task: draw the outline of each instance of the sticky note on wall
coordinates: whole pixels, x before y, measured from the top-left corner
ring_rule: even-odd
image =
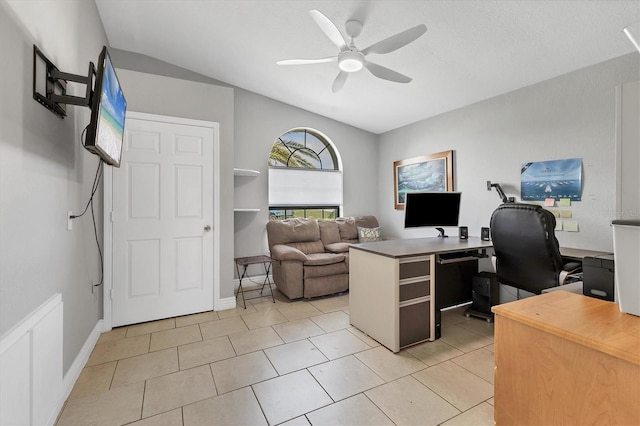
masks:
[[[564,231],[573,232],[578,232],[578,221],[574,220],[564,220],[563,223],[563,227]]]
[[[563,221],[561,220],[557,220],[556,223],[555,231],[562,231],[563,229]]]
[[[571,210],[560,210],[559,213],[559,217],[562,218],[570,218],[572,217],[572,213]]]
[[[558,201],[558,206],[561,207],[570,207],[571,205],[571,199],[567,198],[560,198]]]

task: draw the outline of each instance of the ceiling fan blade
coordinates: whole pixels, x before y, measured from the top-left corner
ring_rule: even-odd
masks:
[[[332,88],[332,92],[335,93],[341,90],[345,84],[348,76],[350,74],[346,73],[348,72],[340,71],[333,83]]]
[[[338,48],[341,51],[347,50],[348,48],[347,44],[342,35],[336,26],[323,14],[317,10],[314,9],[309,11],[309,12],[316,23],[325,34]]]
[[[377,64],[368,61],[364,61],[364,66],[375,76],[379,78],[395,82],[402,83],[409,83],[413,79],[402,74]]]
[[[315,64],[320,63],[337,62],[337,56],[333,56],[331,57],[320,58],[314,59],[294,59],[282,60],[277,62],[278,65],[296,65]]]
[[[379,54],[389,53],[398,49],[410,43],[418,38],[428,30],[425,24],[421,24],[378,42],[360,51],[365,55],[370,53]]]

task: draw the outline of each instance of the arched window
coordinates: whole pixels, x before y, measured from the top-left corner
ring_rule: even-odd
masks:
[[[280,136],[275,142],[270,153],[269,166],[274,167],[301,168],[310,169],[333,170],[339,170],[336,154],[334,149],[327,139],[316,131],[309,129],[304,128],[300,129],[294,129]]]
[[[340,156],[332,143],[323,133],[307,128],[295,128],[283,134],[275,140],[269,157],[269,191],[270,219],[274,220],[298,217],[335,218],[339,216],[342,203],[342,177]]]

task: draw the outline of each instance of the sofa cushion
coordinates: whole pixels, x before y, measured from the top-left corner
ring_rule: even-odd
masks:
[[[287,244],[287,245],[295,248],[307,255],[315,253],[324,253],[324,246],[320,240],[315,241],[297,242]]]
[[[345,258],[344,254],[328,253],[315,253],[307,255],[307,259],[304,263],[304,266],[316,266],[329,265],[337,263],[344,262]]]
[[[325,245],[325,250],[332,253],[348,253],[349,251],[350,244],[345,242],[336,242],[338,243],[326,244]]]
[[[304,266],[303,271],[304,279],[319,277],[326,277],[336,275],[348,275],[348,267],[345,261],[333,264],[318,266]],[[305,280],[305,287],[307,283]]]
[[[374,228],[379,226],[379,224],[376,217],[374,216],[369,215],[367,216],[359,216],[354,218],[356,226],[357,227],[370,228]]]
[[[341,241],[339,229],[338,225],[335,220],[323,219],[318,220],[320,234],[320,238],[325,246],[329,244],[337,243]]]
[[[320,241],[320,234],[317,220],[312,218],[307,219],[301,218],[296,218],[280,221],[270,221],[266,224],[269,247],[279,244],[287,244],[296,242],[315,241]]]
[[[382,239],[381,236],[380,227],[370,228],[358,227],[358,238],[359,242],[368,242],[379,241]]]
[[[288,245],[277,244],[271,247],[270,253],[272,258],[280,261],[289,260],[298,260],[303,262],[308,259],[304,253],[297,249]]]
[[[357,240],[358,236],[356,223],[354,218],[339,218],[335,220],[338,225],[340,234],[341,241],[350,240]]]

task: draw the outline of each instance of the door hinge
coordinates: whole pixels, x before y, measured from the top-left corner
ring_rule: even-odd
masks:
[[[111,288],[109,294],[110,292],[110,299],[113,300],[113,295],[114,293],[113,288]]]
[[[115,219],[115,215],[113,211],[111,211],[110,214],[110,221],[113,223]]]

